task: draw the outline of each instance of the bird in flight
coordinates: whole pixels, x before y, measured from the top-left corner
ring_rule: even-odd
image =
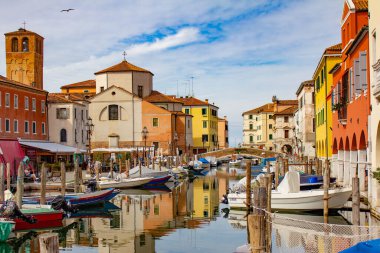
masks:
[[[64,9],[60,11],[63,12],[69,12],[73,10],[76,10],[74,9],[70,9],[72,8],[68,9]]]

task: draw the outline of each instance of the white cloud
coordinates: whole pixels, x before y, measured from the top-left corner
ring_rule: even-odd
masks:
[[[129,55],[134,56],[142,54],[148,54],[157,51],[159,51],[187,44],[198,40],[200,36],[199,35],[199,29],[192,27],[187,27],[189,28],[184,28],[180,30],[174,35],[170,35],[161,39],[157,39],[151,43],[145,43],[132,45],[127,51]]]

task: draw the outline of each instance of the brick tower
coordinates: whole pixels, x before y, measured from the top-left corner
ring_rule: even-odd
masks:
[[[6,74],[9,79],[25,84],[29,85],[42,90],[43,88],[43,44],[44,38],[35,33],[22,28],[17,31],[8,33],[5,34],[6,58]]]

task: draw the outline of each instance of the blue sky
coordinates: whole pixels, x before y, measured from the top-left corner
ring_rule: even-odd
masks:
[[[194,94],[201,99],[207,98],[219,106],[219,116],[226,115],[230,122],[230,140],[233,145],[241,141],[242,133],[242,112],[251,109],[269,101],[274,94],[281,99],[295,99],[295,92],[302,81],[310,79],[324,49],[340,40],[340,19],[344,0],[287,0],[229,0],[202,1],[184,0],[144,0],[138,1],[122,0],[32,0],[28,1],[14,0],[2,5],[0,13],[0,32],[4,33],[17,30],[25,19],[27,29],[37,32],[45,38],[44,88],[55,93],[61,85],[94,78],[93,73],[117,63],[123,59],[122,52],[127,51],[127,60],[154,73],[154,88],[168,94],[177,94],[184,95],[189,94],[189,78],[194,76]],[[5,76],[5,52],[0,50],[0,74]],[[61,13],[60,9],[75,8],[71,13]],[[0,48],[4,48],[4,40],[0,40]]]

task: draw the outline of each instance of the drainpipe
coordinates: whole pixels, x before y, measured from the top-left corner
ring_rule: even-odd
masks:
[[[327,78],[325,78],[326,77],[327,77],[326,71],[324,71],[325,86],[325,92],[326,96],[325,101],[325,106],[326,122],[326,146],[325,144],[326,150],[326,158],[328,161],[329,157],[328,150],[329,145],[328,138],[328,125],[327,108]],[[326,61],[326,56],[324,59],[325,64],[324,65],[325,70],[327,69],[326,66],[327,62]]]

